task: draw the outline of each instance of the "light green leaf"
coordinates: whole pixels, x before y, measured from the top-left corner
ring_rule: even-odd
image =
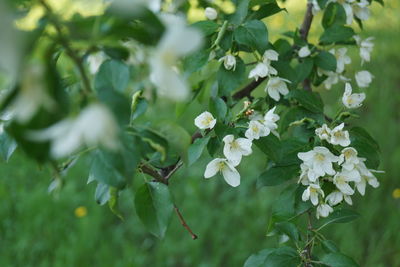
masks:
[[[168,224],[172,214],[174,206],[172,200],[169,190],[168,186],[164,184],[156,182],[147,182],[137,189],[135,196],[135,204],[136,212],[140,219],[146,227],[151,233],[159,238],[163,238],[167,229]]]
[[[99,182],[97,185],[95,192],[95,200],[99,205],[103,205],[108,202],[108,201],[110,198],[110,191],[109,193],[110,186],[106,184]]]
[[[223,122],[225,120],[227,112],[227,107],[226,102],[219,97],[214,97],[216,98],[211,98],[209,104],[209,108],[211,113],[216,116],[217,119]]]
[[[17,147],[17,144],[14,139],[12,139],[5,131],[0,134],[0,158],[7,162],[10,158],[11,156],[14,152]],[[0,126],[1,128],[1,124]]]
[[[248,12],[249,4],[249,0],[240,0],[237,5],[236,8],[235,12],[229,17],[229,21],[233,24],[238,25],[242,23],[246,17]]]
[[[220,25],[216,23],[213,21],[208,20],[206,21],[200,21],[193,24],[191,26],[196,28],[200,30],[204,35],[205,36],[211,35],[211,34],[215,33],[220,26]]]

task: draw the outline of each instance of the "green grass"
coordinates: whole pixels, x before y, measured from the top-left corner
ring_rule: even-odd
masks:
[[[171,189],[181,210],[190,226],[199,236],[199,240],[193,241],[174,215],[164,240],[158,240],[147,233],[135,214],[133,202],[133,193],[129,190],[122,193],[121,208],[125,218],[123,222],[110,213],[107,207],[98,206],[94,201],[94,184],[86,185],[88,160],[84,158],[69,171],[64,188],[56,197],[46,193],[51,174],[47,169],[41,170],[18,151],[8,164],[0,164],[0,266],[215,266],[241,266],[249,255],[263,248],[277,244],[275,238],[265,237],[266,228],[272,201],[281,188],[264,188],[259,190],[255,188],[256,173],[263,168],[264,162],[254,159],[262,157],[257,151],[251,159],[246,158],[240,170],[243,178],[242,185],[237,189],[230,188],[219,178],[204,180],[201,175],[209,157],[203,159],[189,169],[183,168],[172,178]],[[381,146],[382,163],[380,169],[387,171],[380,176],[381,186],[377,189],[368,188],[366,196],[354,198],[355,207],[362,215],[361,219],[349,224],[332,226],[324,231],[325,235],[339,244],[344,253],[355,257],[360,264],[367,267],[400,266],[400,237],[399,233],[400,209],[400,200],[392,198],[392,191],[400,186],[400,143],[399,138],[400,108],[400,55],[397,50],[400,43],[400,23],[398,15],[398,5],[394,0],[387,3],[388,9],[374,8],[376,19],[366,26],[366,32],[363,36],[375,35],[376,45],[372,62],[362,67],[375,74],[375,80],[367,91],[367,100],[358,120],[353,122],[366,128],[378,141]],[[334,110],[338,97],[343,91],[342,86],[322,93],[325,101],[330,104],[326,110]],[[75,217],[74,210],[80,206],[85,206],[89,212],[82,218]],[[360,70],[359,63],[353,63],[350,73]],[[183,121],[191,121],[191,114],[179,119]],[[144,178],[139,176],[134,183],[139,184]],[[358,57],[353,53],[353,59]]]

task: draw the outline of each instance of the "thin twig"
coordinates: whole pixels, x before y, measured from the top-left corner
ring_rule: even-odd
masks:
[[[67,38],[63,35],[62,26],[58,20],[55,16],[51,8],[46,2],[45,0],[40,0],[40,2],[47,12],[54,27],[55,27],[60,43],[64,48],[68,56],[70,57],[77,67],[83,82],[84,89],[82,92],[86,95],[91,93],[91,87],[90,82],[83,65],[82,58],[73,50],[71,46],[68,38]]]
[[[308,223],[307,230],[308,228],[307,235],[307,243],[305,249],[305,251],[306,261],[304,266],[307,267],[311,267],[310,261],[312,260],[312,250],[314,239],[315,238],[311,238],[310,233],[311,232],[313,231],[312,220],[312,216],[311,211],[308,211],[307,214]]]
[[[199,237],[196,234],[195,235],[189,226],[188,226],[186,222],[181,213],[176,205],[174,205],[174,209],[183,227],[190,233],[193,240],[197,239]]]

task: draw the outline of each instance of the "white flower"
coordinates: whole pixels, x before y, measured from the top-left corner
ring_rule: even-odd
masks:
[[[324,196],[324,192],[322,190],[319,185],[315,184],[310,184],[303,193],[302,196],[302,200],[305,201],[311,200],[311,201],[314,206],[318,205],[319,201],[319,195]]]
[[[242,156],[247,156],[251,154],[252,153],[252,149],[251,148],[252,144],[251,140],[250,140],[246,138],[239,138],[235,139],[233,135],[228,135],[223,138],[223,142],[225,143],[224,147],[223,152],[226,158],[235,166],[239,164],[241,160]]]
[[[336,50],[334,48],[328,51],[335,56],[337,61],[337,64],[336,73],[342,73],[344,70],[346,65],[351,63],[351,59],[350,57],[346,55],[347,51],[347,48],[340,48]]]
[[[360,49],[359,53],[362,61],[362,65],[365,62],[369,62],[370,60],[370,55],[373,49],[374,45],[372,41],[375,38],[371,37],[367,38],[364,40],[363,40],[358,36],[356,35],[352,37],[355,39],[355,40]]]
[[[334,128],[333,130],[332,128],[331,134],[330,143],[334,145],[340,145],[344,147],[348,146],[351,142],[350,141],[349,132],[347,131],[343,131],[344,125],[344,123],[342,123]]]
[[[364,70],[364,71],[357,72],[355,75],[355,77],[357,84],[360,88],[365,88],[369,86],[372,81],[372,79],[375,77],[368,71]]]
[[[261,137],[262,137],[266,136],[270,134],[270,131],[268,127],[267,127],[262,123],[256,120],[251,120],[249,124],[248,128],[245,133],[246,138],[247,138],[250,140],[258,139]]]
[[[279,77],[271,77],[268,81],[267,85],[266,86],[265,91],[268,92],[269,96],[276,101],[279,101],[280,97],[280,94],[285,95],[287,95],[289,92],[288,88],[286,83],[291,83],[290,81]]]
[[[254,78],[256,81],[260,78],[262,78],[266,77],[269,73],[269,67],[268,65],[261,62],[257,64],[255,68],[252,69],[249,73],[249,74],[248,78],[250,79]]]
[[[235,170],[235,165],[226,159],[221,158],[217,158],[208,163],[204,175],[205,178],[210,178],[214,176],[219,172],[221,172],[226,182],[233,187],[236,187],[240,185],[240,175],[236,169]]]
[[[274,107],[268,111],[264,116],[262,123],[271,131],[273,131],[277,129],[278,127],[276,123],[280,118],[279,115],[278,115],[274,113],[276,108],[277,107]]]
[[[263,55],[263,62],[266,63],[270,63],[272,61],[277,61],[279,57],[279,54],[275,51],[271,49],[267,50],[266,50]]]
[[[91,74],[95,74],[98,70],[100,66],[107,58],[107,56],[102,51],[91,54],[87,57],[87,62],[89,66],[89,70]]]
[[[40,109],[43,108],[47,111],[51,111],[55,108],[55,104],[54,100],[50,97],[46,91],[45,83],[44,70],[41,65],[35,65],[29,63],[23,73],[22,81],[16,96],[12,101],[6,111],[11,114],[12,119],[14,119],[23,124],[33,118]]]
[[[360,176],[358,172],[354,170],[355,171],[343,171],[339,173],[336,174],[333,179],[333,182],[338,189],[344,194],[346,195],[350,195],[354,194],[354,190],[352,189],[348,183],[349,182],[356,182],[360,181]]]
[[[215,126],[216,122],[216,120],[210,112],[206,111],[205,111],[195,118],[194,123],[198,128],[203,130],[206,129],[211,129]]]
[[[32,140],[39,141],[51,140],[51,155],[55,158],[61,158],[69,155],[77,151],[82,145],[86,145],[87,147],[101,145],[111,150],[115,150],[119,148],[118,135],[118,126],[113,116],[107,107],[102,104],[96,103],[90,105],[81,111],[78,117],[65,119],[53,125],[46,129],[32,132],[28,135]]]
[[[236,65],[236,60],[235,56],[231,55],[227,55],[219,59],[219,61],[223,61],[223,62],[225,69],[229,70],[233,69],[231,70],[235,71]]]
[[[318,68],[317,70],[317,74],[320,76],[324,75],[328,77],[322,82],[327,90],[330,90],[332,86],[336,84],[340,81],[349,81],[351,80],[342,75],[332,71],[328,71]]]
[[[316,183],[319,176],[314,172],[312,168],[311,168],[307,165],[303,163],[300,165],[301,169],[301,173],[299,178],[298,183],[302,183],[304,185],[308,185],[312,183]]]
[[[350,205],[352,205],[352,200],[350,196],[349,195],[345,195],[340,191],[334,191],[328,195],[325,199],[329,204],[329,205],[334,206],[342,202],[343,200],[343,199]]]
[[[309,46],[305,46],[303,47],[298,51],[298,55],[300,58],[304,58],[309,56],[311,53],[310,49],[307,47]]]
[[[322,203],[317,207],[316,212],[316,216],[318,220],[321,217],[326,217],[331,213],[333,212],[333,208],[327,204],[325,204]]]
[[[321,139],[319,140],[325,140],[329,141],[329,140],[331,137],[331,129],[325,124],[323,124],[322,127],[318,128],[315,130],[315,134]]]
[[[354,15],[359,19],[362,20],[367,20],[370,16],[370,10],[368,9],[369,3],[367,0],[360,0],[360,2],[354,2],[353,7],[352,5]]]
[[[326,174],[334,176],[335,172],[332,166],[332,162],[338,162],[339,158],[330,152],[327,148],[318,146],[312,150],[307,152],[302,152],[298,153],[298,157],[307,165],[312,168],[315,173],[318,177],[324,176]]]
[[[345,91],[342,98],[342,103],[343,101],[344,106],[350,109],[358,108],[358,107],[362,106],[362,102],[364,101],[366,97],[365,93],[353,94],[352,93],[352,88],[350,84],[346,82],[345,87]]]
[[[365,159],[361,158],[359,159],[361,159],[360,163],[356,165],[356,168],[361,176],[361,179],[357,182],[356,183],[356,187],[360,194],[363,195],[365,194],[366,183],[370,184],[371,186],[375,188],[379,187],[379,182],[375,176],[373,175],[372,170],[370,170],[366,167],[364,163]]]
[[[321,9],[319,5],[317,0],[311,0],[312,6],[312,14],[315,15],[319,12],[321,11]]]
[[[351,147],[346,147],[348,148],[344,148],[341,152],[341,154],[339,157],[339,162],[338,162],[342,167],[344,169],[348,171],[350,171],[354,169],[361,161],[361,159],[357,157],[358,153],[357,150]]]
[[[205,10],[205,14],[206,18],[210,20],[214,20],[216,19],[218,15],[217,11],[214,8],[208,7]]]
[[[180,101],[185,100],[189,95],[190,91],[186,82],[176,71],[175,67],[179,58],[188,54],[198,49],[202,42],[202,36],[200,32],[194,28],[188,27],[183,19],[177,16],[169,15],[162,16],[162,18],[167,28],[158,45],[154,54],[150,60],[151,73],[150,78],[152,82],[156,85],[160,94],[173,100]]]

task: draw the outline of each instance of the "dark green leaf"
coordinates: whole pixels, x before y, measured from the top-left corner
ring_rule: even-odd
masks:
[[[359,266],[354,260],[347,256],[343,254],[336,252],[337,253],[332,253],[324,255],[321,260],[322,263],[330,267],[357,267]]]
[[[367,159],[366,164],[369,168],[378,169],[380,162],[379,150],[379,146],[375,140],[371,137],[367,131],[360,127],[353,127],[350,131],[351,146],[355,148],[358,152],[360,157],[364,157]]]
[[[335,245],[333,241],[329,240],[325,240],[321,241],[321,244],[325,251],[329,253],[335,252],[339,252],[339,250],[336,245]]]
[[[275,166],[270,168],[261,174],[257,181],[258,186],[275,186],[283,183],[291,179],[297,174],[299,170],[299,166],[295,165],[290,165],[292,166]]]
[[[228,95],[238,87],[239,87],[244,80],[245,78],[245,65],[243,61],[239,58],[236,58],[237,64],[236,63],[236,68],[233,72],[233,70],[226,70],[222,63],[218,71],[217,76],[219,92],[218,92],[220,96],[226,96]]]
[[[191,142],[191,137],[187,131],[179,125],[173,122],[169,121],[164,121],[159,124],[158,128],[162,136],[167,140],[172,154],[177,154],[186,162],[188,161],[187,154],[187,150]]]
[[[189,72],[187,73],[192,73],[197,71],[202,68],[205,64],[207,64],[209,57],[209,52],[206,50],[202,50],[192,54],[184,59],[184,65],[185,71]]]
[[[309,77],[311,73],[313,68],[314,62],[312,58],[306,58],[300,64],[296,66],[295,70],[297,74],[296,80],[295,84],[298,84],[302,82]]]
[[[164,184],[156,182],[148,182],[137,189],[135,196],[135,204],[136,212],[139,217],[143,223],[146,227],[151,233],[159,238],[163,238],[167,229],[168,224],[174,208],[168,186]]]
[[[204,149],[207,145],[210,139],[209,135],[208,137],[200,138],[196,139],[193,144],[190,145],[188,151],[188,166],[192,165],[194,163],[198,160],[202,153]]]
[[[282,267],[297,266],[301,263],[301,259],[297,251],[294,249],[290,247],[281,247],[276,249],[271,253],[269,254],[265,261],[265,267]]]
[[[236,42],[242,45],[250,47],[257,50],[262,55],[266,49],[268,45],[268,33],[267,29],[265,25],[262,21],[254,20],[246,22],[243,26],[239,26],[234,33],[234,38]]]
[[[287,235],[291,239],[296,242],[298,242],[300,239],[300,233],[296,226],[292,223],[288,222],[281,222],[275,224],[275,228],[279,230],[282,233]]]
[[[128,84],[130,78],[130,74],[129,69],[127,65],[121,61],[117,60],[106,60],[100,67],[95,77],[95,88],[104,88],[113,89],[117,91],[123,92],[126,88]]]
[[[248,19],[251,20],[255,19],[257,20],[261,20],[265,18],[273,15],[285,10],[287,9],[281,8],[276,4],[278,3],[271,3],[263,5],[262,5],[259,9],[252,14],[250,15]],[[265,2],[266,1],[262,2],[265,3]]]
[[[324,13],[323,19],[322,20],[322,24],[324,28],[328,28],[332,26],[333,25],[342,25],[346,24],[346,19],[347,17],[344,9],[342,5],[338,3],[330,3],[327,7]]]
[[[315,57],[314,61],[317,67],[318,67],[324,70],[332,71],[336,71],[337,60],[336,59],[334,55],[326,51],[322,51]]]
[[[324,44],[330,44],[339,42],[343,42],[348,40],[354,36],[355,34],[354,30],[352,28],[338,25],[333,25],[333,26],[326,29],[320,38],[320,42]]]
[[[251,255],[246,261],[244,265],[244,267],[262,267],[266,266],[265,263],[265,262],[267,258],[275,249],[265,249],[260,251],[255,254]]]
[[[330,224],[335,223],[346,223],[354,220],[358,218],[359,218],[360,215],[356,212],[352,210],[346,209],[337,209],[331,214],[326,218],[320,220],[319,223],[319,228],[322,228]]]
[[[238,1],[235,12],[229,17],[229,21],[233,24],[238,25],[242,23],[246,17],[248,12],[249,2],[249,0],[240,0],[242,1]]]
[[[323,113],[323,110],[324,106],[321,98],[318,93],[313,92],[305,90],[291,90],[287,96],[290,99],[296,99],[299,103],[302,106],[308,110],[315,113]]]

